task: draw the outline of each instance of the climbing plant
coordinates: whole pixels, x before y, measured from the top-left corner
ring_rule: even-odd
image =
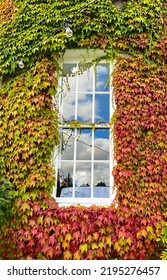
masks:
[[[167,113],[167,70],[166,66],[167,52],[166,44],[167,24],[167,8],[166,1],[160,0],[137,0],[122,1],[121,8],[117,6],[117,1],[107,0],[95,1],[83,11],[83,7],[89,2],[73,0],[66,1],[0,0],[0,70],[1,76],[0,99],[0,149],[3,160],[1,175],[8,179],[12,185],[12,209],[13,217],[0,229],[0,257],[6,259],[116,259],[143,259],[160,258],[160,254],[166,243],[157,240],[166,221],[167,180],[167,151],[166,147],[167,123],[166,117]],[[114,95],[116,106],[116,110],[112,120],[116,165],[113,171],[117,193],[114,204],[106,208],[92,206],[88,209],[80,206],[65,208],[59,208],[50,195],[55,180],[54,175],[54,167],[52,161],[55,147],[59,141],[58,125],[59,121],[59,114],[55,96],[57,96],[58,81],[61,71],[59,64],[59,59],[67,49],[103,49],[106,55],[106,59],[116,60],[113,76]],[[72,37],[66,38],[63,22],[68,20],[74,33]],[[25,68],[20,69],[18,64],[21,57]]]
[[[128,59],[121,59],[117,64],[114,77],[115,97],[117,105],[117,109],[114,117],[116,118],[114,127],[115,143],[115,152],[117,164],[113,172],[115,176],[115,183],[117,187],[117,197],[123,206],[130,206],[132,211],[144,214],[149,216],[153,212],[157,214],[166,212],[166,202],[167,198],[166,179],[167,170],[166,161],[166,132],[167,98],[166,94],[167,86],[165,81],[161,75],[155,75],[156,70],[154,65],[145,65],[140,60]]]
[[[0,176],[0,226],[1,226],[7,223],[7,220],[10,219],[11,215],[12,197],[11,193],[12,187],[10,183],[4,178],[1,178]]]

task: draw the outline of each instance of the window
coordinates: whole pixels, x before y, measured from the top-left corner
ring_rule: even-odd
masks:
[[[112,98],[112,89],[110,81],[110,77],[113,66],[110,62],[102,61],[95,64],[89,56],[86,61],[82,62],[83,58],[83,52],[79,51],[68,51],[65,55],[64,60],[62,64],[63,74],[61,78],[61,88],[59,100],[60,112],[60,129],[61,139],[58,154],[56,161],[57,179],[55,194],[57,202],[61,205],[66,205],[79,203],[83,205],[100,204],[110,204],[114,196],[113,191],[113,184],[112,169],[113,165],[112,148],[112,142],[109,122],[113,113]],[[95,57],[97,54],[93,53]]]

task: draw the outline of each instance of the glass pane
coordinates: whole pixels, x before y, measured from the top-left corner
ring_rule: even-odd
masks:
[[[96,94],[95,97],[95,122],[106,123],[109,121],[109,94]]]
[[[74,131],[73,131],[69,129],[65,129],[61,130],[61,135],[60,152],[59,159],[66,160],[73,160],[74,158],[74,141],[75,137],[74,135]]]
[[[88,70],[84,71],[82,75],[81,73],[78,77],[78,90],[80,93],[91,92],[93,91],[93,66],[91,66]]]
[[[109,64],[107,64],[101,63],[97,65],[96,70],[96,74],[95,91],[98,92],[109,92],[110,87],[109,84]]]
[[[63,86],[63,92],[76,92],[76,81],[77,75],[75,74],[77,70],[77,64],[75,63],[76,64],[72,63],[74,64],[64,64],[63,67],[63,71],[64,75],[63,79],[63,83],[62,88]]]
[[[90,94],[81,94],[83,95],[78,95],[78,106],[77,111],[78,109],[78,115],[77,119],[80,121],[85,122],[92,122],[92,95]]]
[[[58,164],[57,182],[57,197],[72,197],[73,177],[73,162],[62,162]]]
[[[94,182],[93,193],[93,197],[103,198],[107,198],[110,196],[109,177],[109,163],[94,163]]]
[[[96,129],[94,133],[94,159],[97,160],[109,160],[109,129]]]
[[[86,197],[91,197],[91,186],[90,188],[91,182],[91,163],[77,163],[76,166],[75,191],[75,197],[83,197],[88,198]]]
[[[77,130],[77,154],[76,156],[77,160],[91,160],[92,144],[92,130],[90,129],[83,129],[80,131],[81,130]]]
[[[63,97],[62,108],[62,112],[61,112],[63,116],[62,116],[64,120],[65,121],[74,120],[75,118],[75,102],[76,96],[71,94],[69,94]]]

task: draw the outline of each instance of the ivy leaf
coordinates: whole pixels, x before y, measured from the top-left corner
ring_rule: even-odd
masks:
[[[37,224],[39,225],[43,225],[44,216],[43,218],[43,216],[39,216],[37,219]]]
[[[98,249],[98,247],[97,243],[93,242],[92,244],[91,242],[91,246],[92,250]]]
[[[81,251],[82,255],[83,253],[88,251],[88,245],[86,244],[81,244],[80,246],[79,244],[79,250]]]
[[[65,225],[64,225],[61,230],[61,232],[64,236],[68,231],[68,227]]]
[[[105,241],[107,245],[109,245],[111,248],[112,242],[111,237],[106,237],[106,241]]]
[[[68,250],[66,250],[63,255],[64,260],[71,260],[72,258],[72,253]]]
[[[72,238],[71,234],[66,234],[65,237],[65,241],[66,241],[70,242],[72,239]]]
[[[49,239],[49,245],[54,246],[55,242],[56,241],[54,236],[50,236]]]
[[[69,242],[64,240],[62,243],[62,246],[64,250],[67,249],[69,249],[70,243]]]
[[[23,213],[27,212],[26,211],[26,210],[30,210],[31,208],[29,204],[27,203],[23,203],[23,204],[20,209],[23,210]]]
[[[79,250],[77,250],[74,254],[74,260],[80,260],[81,258],[81,254]]]
[[[95,251],[91,250],[88,250],[88,252],[86,256],[86,259],[89,260],[93,260],[95,255]]]
[[[94,234],[93,232],[93,238],[96,242],[99,238],[99,235],[96,231]]]
[[[119,243],[120,242],[115,242],[114,245],[114,249],[119,253],[121,251],[121,247]]]
[[[77,241],[79,241],[80,237],[81,239],[81,235],[80,231],[75,231],[73,234],[73,239]]]

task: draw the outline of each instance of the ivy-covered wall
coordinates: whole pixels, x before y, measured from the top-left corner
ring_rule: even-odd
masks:
[[[166,63],[167,57],[167,8],[166,1],[160,0],[116,1],[106,0],[96,1],[91,5],[81,9],[89,2],[76,0],[64,1],[54,1],[50,0],[40,1],[26,0],[22,1],[0,0],[0,70],[1,74],[0,103],[0,144],[1,164],[0,175],[10,181],[12,185],[12,216],[8,224],[0,228],[0,257],[4,259],[122,259],[146,259],[159,258],[167,243],[158,240],[166,220],[167,182],[167,73]],[[94,206],[87,208],[79,206],[64,208],[59,208],[50,196],[51,191],[54,184],[54,170],[52,162],[53,151],[59,140],[58,127],[58,109],[57,104],[53,105],[52,97],[56,92],[61,71],[58,64],[59,54],[68,49],[78,48],[95,49],[103,49],[106,54],[106,59],[116,60],[113,76],[114,96],[117,107],[111,122],[113,126],[113,134],[115,146],[115,156],[117,163],[113,171],[117,193],[115,202],[107,208]],[[70,22],[74,33],[72,38],[65,37],[65,30],[62,24],[67,18]],[[18,57],[22,58],[25,66],[22,70],[18,66]],[[114,2],[123,2],[121,9],[116,6]]]

